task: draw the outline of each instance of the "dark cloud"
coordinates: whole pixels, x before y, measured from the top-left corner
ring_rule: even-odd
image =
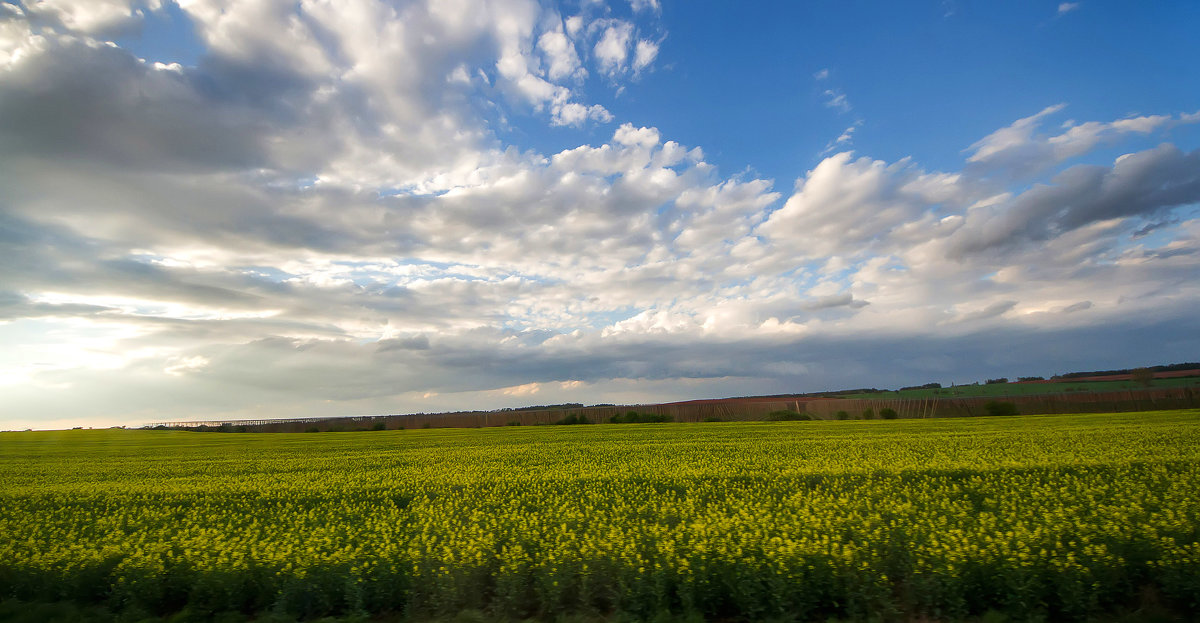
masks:
[[[842,307],[848,307],[854,309],[862,308],[870,304],[867,301],[856,299],[849,293],[821,297],[803,305],[804,309],[809,310],[818,310]]]
[[[146,65],[122,49],[71,38],[49,38],[48,48],[8,70],[0,81],[0,149],[10,158],[21,156],[53,161],[71,160],[146,171],[236,170],[267,165],[267,154],[262,143],[270,118],[251,108],[217,100],[198,85],[210,82],[189,69],[169,70]]]
[[[1082,301],[1070,305],[1063,309],[1063,313],[1072,313],[1090,309],[1095,305],[1090,301]]]
[[[953,236],[948,256],[958,259],[970,254],[1031,242],[1044,241],[1103,220],[1130,217],[1153,218],[1172,208],[1200,202],[1200,150],[1185,153],[1172,145],[1165,144],[1152,149],[1121,157],[1110,167],[1080,165],[1063,171],[1048,185],[1038,185],[1016,197],[1011,204],[971,215],[966,225]]]

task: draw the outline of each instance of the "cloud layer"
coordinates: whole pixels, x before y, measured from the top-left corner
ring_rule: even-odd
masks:
[[[135,422],[193,417],[343,414],[477,407],[556,401],[617,402],[913,382],[1011,370],[1052,374],[1043,364],[1088,366],[1143,354],[1147,337],[1177,333],[1151,360],[1186,359],[1195,349],[1200,253],[1200,152],[1165,141],[1101,164],[1078,159],[1134,136],[1151,138],[1200,116],[1183,112],[1071,124],[1058,132],[1041,130],[1063,107],[1053,105],[971,144],[958,171],[930,171],[910,159],[888,162],[844,151],[830,154],[781,192],[774,181],[720,173],[700,149],[618,118],[588,94],[650,78],[663,39],[657,2],[634,2],[628,17],[594,7],[572,15],[534,2],[194,1],[177,3],[205,49],[192,67],[143,59],[105,39],[167,9],[155,2],[44,2],[0,5],[0,306],[0,379],[6,395],[0,427]],[[500,140],[515,118],[546,126],[599,128],[608,139],[553,153],[519,149]],[[829,91],[828,106],[848,111],[844,95]]]

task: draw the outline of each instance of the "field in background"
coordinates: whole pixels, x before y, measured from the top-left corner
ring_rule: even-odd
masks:
[[[581,421],[599,424],[632,412],[679,422],[743,422],[768,420],[780,411],[791,411],[810,419],[876,419],[889,409],[900,419],[921,418],[970,417],[993,414],[988,405],[995,400],[1009,403],[1020,414],[1038,413],[1125,412],[1200,408],[1200,376],[1181,378],[1172,375],[1195,374],[1196,370],[1162,372],[1146,386],[1129,380],[1115,381],[1083,380],[985,384],[897,391],[843,392],[691,400],[671,403],[627,405],[562,405],[481,411],[396,415],[370,415],[339,417],[301,417],[288,419],[163,422],[148,425],[168,428],[214,430],[225,432],[343,432],[374,429],[455,428],[544,425]]]
[[[927,388],[865,393],[849,393],[839,396],[845,398],[873,399],[896,398],[935,398],[960,396],[965,397],[1001,397],[1075,392],[1110,392],[1140,390],[1150,387],[1155,388],[1193,388],[1200,387],[1200,375],[1172,378],[1156,378],[1145,384],[1129,380],[1045,381],[966,385],[938,388]]]
[[[275,434],[218,435],[171,431],[68,431],[0,434],[0,597],[101,605],[130,619],[184,612],[197,616],[297,618],[372,613],[417,619],[477,610],[489,618],[552,618],[562,613],[649,618],[668,613],[735,620],[855,618],[949,620],[995,611],[1060,620],[1149,608],[1195,613],[1200,598],[1200,410],[1178,412],[926,420],[614,425],[414,430],[315,435]]]

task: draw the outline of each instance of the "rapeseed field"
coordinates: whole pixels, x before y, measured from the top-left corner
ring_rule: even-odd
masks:
[[[1200,608],[1200,410],[1150,413],[932,420],[550,426],[306,434],[237,434],[120,430],[0,433],[0,600],[86,603],[137,616],[264,617],[379,616],[419,621],[473,610],[488,618],[550,620],[568,614],[627,621],[669,616],[713,620],[957,620],[994,612],[1017,618],[1076,619],[1152,606],[1185,613]]]

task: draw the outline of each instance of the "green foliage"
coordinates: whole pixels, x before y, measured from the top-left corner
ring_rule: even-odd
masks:
[[[585,416],[580,414],[572,414],[554,422],[558,425],[566,425],[589,424],[593,423]]]
[[[522,425],[520,421],[515,420],[511,420],[504,425],[507,426],[520,426]]]
[[[623,415],[618,414],[614,415],[609,418],[609,423],[657,423],[670,422],[673,420],[672,416],[648,413],[639,413],[635,411],[629,411]]]
[[[1136,612],[1146,594],[1173,612],[1193,612],[1200,599],[1200,410],[1176,412],[880,422],[730,423],[722,426],[576,427],[412,431],[403,435],[197,435],[187,432],[122,430],[0,433],[0,610],[0,620],[240,621],[349,620],[723,620],[1085,620],[1113,612]]]
[[[386,421],[377,421],[372,427],[372,431],[381,431],[386,430]]]
[[[862,413],[862,419],[869,420],[875,418],[875,414],[872,408],[867,408]]]
[[[838,410],[834,417],[838,420],[845,420],[849,419],[849,414],[843,410]]]
[[[319,428],[315,426],[311,426],[311,427],[306,428],[304,432],[307,433],[317,433],[321,432]]]
[[[1018,415],[1018,408],[1014,403],[991,400],[984,404],[984,410],[987,416],[1013,416]]]
[[[704,422],[720,422],[725,421],[721,418],[716,416],[708,416],[703,419]]]
[[[880,410],[879,414],[882,419],[891,420],[898,418],[898,412],[891,408],[884,408]]]
[[[778,410],[767,413],[766,420],[769,421],[806,421],[812,419],[807,413],[802,413],[792,410]]]

